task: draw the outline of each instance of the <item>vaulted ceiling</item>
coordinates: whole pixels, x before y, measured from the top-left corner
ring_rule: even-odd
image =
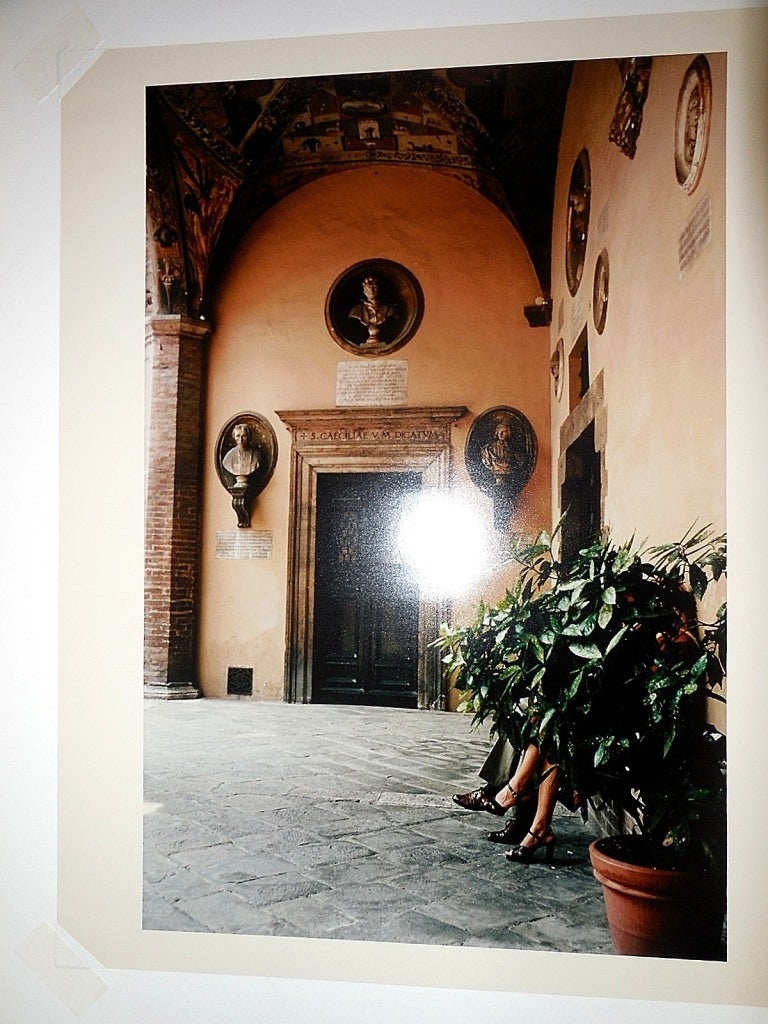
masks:
[[[290,192],[323,175],[374,162],[416,165],[454,176],[495,203],[518,229],[529,251],[543,294],[549,291],[553,193],[559,137],[572,67],[570,63],[549,63],[154,87],[147,90],[148,311],[206,317],[220,276],[237,244],[259,216]]]

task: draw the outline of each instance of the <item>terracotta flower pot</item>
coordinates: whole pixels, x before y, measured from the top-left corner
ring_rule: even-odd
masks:
[[[703,873],[660,869],[626,861],[610,854],[619,851],[616,839],[605,838],[594,841],[590,847],[590,857],[595,877],[602,884],[609,926],[616,952],[625,955],[707,960],[722,959],[721,941],[726,902],[724,888]],[[622,846],[626,849],[627,837],[621,837]]]

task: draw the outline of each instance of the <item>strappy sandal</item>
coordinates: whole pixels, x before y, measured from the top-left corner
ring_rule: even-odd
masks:
[[[536,833],[530,830],[526,833],[534,838],[534,843],[525,847],[521,844],[506,851],[505,856],[507,860],[526,864],[530,863],[536,850],[543,846],[545,851],[545,862],[549,865],[553,864],[556,837],[549,827],[544,833]]]
[[[514,817],[509,819],[502,829],[485,833],[485,837],[488,841],[501,844],[519,844],[527,833],[535,815],[536,807],[535,801],[527,800],[516,804],[516,813]]]
[[[518,843],[523,839],[527,832],[526,824],[515,817],[508,820],[504,827],[498,830],[487,832],[484,837],[491,842],[503,844]]]

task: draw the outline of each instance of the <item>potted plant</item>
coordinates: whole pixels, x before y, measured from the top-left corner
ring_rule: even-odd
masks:
[[[530,741],[555,751],[567,794],[577,793],[582,811],[609,812],[615,834],[596,841],[590,849],[594,871],[603,884],[614,942],[620,953],[709,958],[718,956],[725,901],[725,738],[708,722],[708,699],[723,700],[726,625],[725,603],[706,621],[700,610],[708,592],[726,573],[726,539],[707,528],[689,531],[679,542],[646,548],[601,538],[563,562],[557,559],[547,534],[512,551],[521,573],[502,601],[493,607],[482,606],[470,626],[443,627],[436,645],[442,649],[445,666],[464,695],[463,708],[522,750]],[[662,907],[661,883],[672,889],[672,904],[660,934],[652,934],[649,916]],[[610,920],[620,897],[627,897],[640,919]],[[641,874],[650,877],[650,898],[641,897]],[[629,863],[629,877],[619,877],[615,864]],[[709,923],[693,921],[699,912],[715,915]]]

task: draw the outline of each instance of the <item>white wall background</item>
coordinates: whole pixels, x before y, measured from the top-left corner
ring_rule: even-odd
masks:
[[[698,11],[755,6],[759,3],[645,0],[627,7],[618,0],[586,0],[578,5],[560,0],[435,0],[422,4],[376,0],[326,0],[322,5],[296,0],[231,0],[226,4],[195,0],[79,0],[0,0],[0,468],[4,489],[0,505],[0,813],[0,1024],[56,1024],[73,1020],[77,997],[89,977],[106,983],[102,996],[79,1015],[95,1024],[257,1021],[261,1024],[306,1020],[320,1024],[374,1024],[405,1021],[465,1024],[496,1019],[600,1024],[617,1019],[647,1024],[754,1024],[768,1020],[764,1009],[504,994],[104,969],[73,944],[83,971],[39,953],[36,964],[53,966],[54,992],[17,953],[42,924],[56,928],[57,482],[59,238],[59,104],[63,89],[90,65],[101,48],[585,17]],[[82,283],[86,318],[88,289],[98,289],[102,268],[94,267],[92,280]],[[70,1002],[61,997],[69,984]]]

